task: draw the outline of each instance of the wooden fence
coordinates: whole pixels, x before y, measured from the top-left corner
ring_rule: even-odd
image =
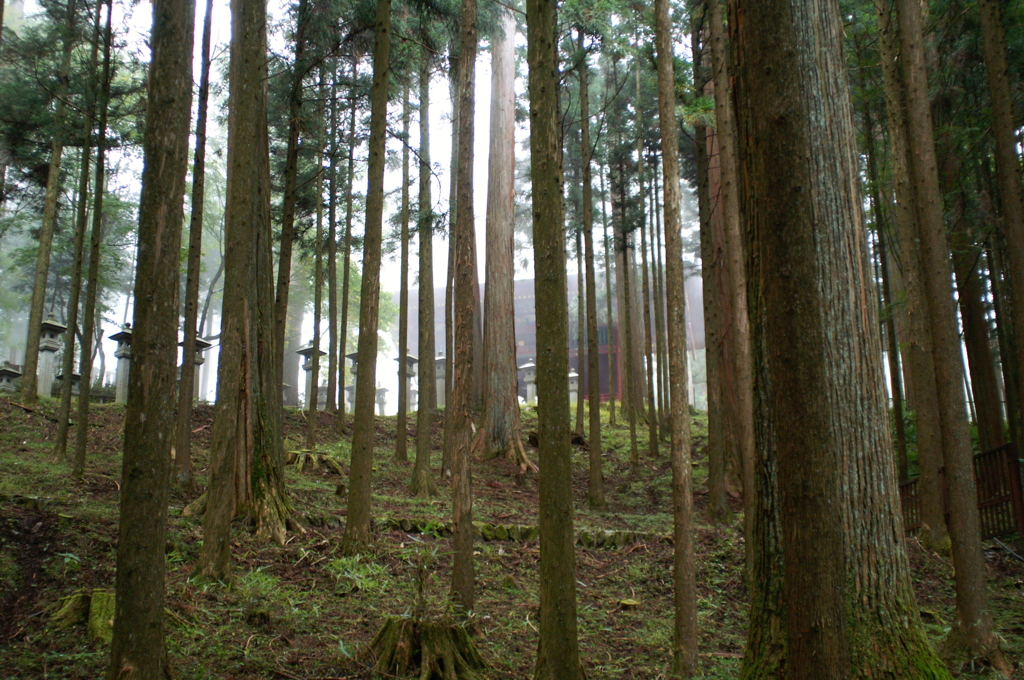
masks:
[[[982,538],[986,539],[1016,533],[1024,535],[1024,494],[1022,490],[1020,466],[1016,444],[1009,443],[974,456],[974,468],[980,517]],[[907,533],[921,528],[921,500],[919,490],[919,478],[900,484],[900,494],[904,522]],[[948,520],[948,505],[944,477],[940,471],[940,481]]]

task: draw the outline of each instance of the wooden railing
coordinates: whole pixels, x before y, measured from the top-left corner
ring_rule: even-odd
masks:
[[[982,539],[986,539],[1016,533],[1024,535],[1024,494],[1022,490],[1020,468],[1017,449],[1015,443],[1008,443],[994,449],[975,455],[973,460],[980,517]],[[900,495],[905,528],[908,533],[921,528],[921,504],[919,478],[900,484]],[[948,509],[944,476],[940,473],[940,482],[947,515]]]

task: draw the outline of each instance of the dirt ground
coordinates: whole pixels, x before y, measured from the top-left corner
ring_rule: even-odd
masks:
[[[434,618],[448,614],[450,502],[447,481],[439,480],[439,495],[428,501],[414,500],[406,493],[412,464],[394,461],[395,419],[378,419],[373,493],[375,537],[373,554],[346,558],[339,550],[345,519],[345,477],[324,466],[286,469],[294,512],[307,531],[290,535],[284,546],[257,541],[242,521],[237,522],[233,540],[234,578],[230,586],[191,578],[202,537],[202,518],[179,516],[194,496],[173,490],[167,545],[167,640],[175,678],[285,678],[300,680],[377,677],[364,650],[385,619],[419,610]],[[56,603],[69,594],[113,589],[123,409],[111,405],[92,408],[87,473],[83,480],[70,480],[65,463],[51,458],[55,425],[50,403],[28,409],[0,398],[0,631],[0,678],[98,678],[104,673],[108,650],[103,643],[90,640],[84,626],[56,630],[48,624]],[[608,508],[595,512],[586,506],[586,449],[578,446],[573,459],[577,531],[582,537],[576,553],[580,652],[589,678],[663,678],[669,668],[672,624],[670,469],[666,454],[644,457],[636,470],[628,464],[628,430],[609,427],[604,455]],[[475,555],[476,583],[475,642],[489,666],[486,678],[529,678],[537,651],[537,537],[521,528],[537,524],[537,478],[500,459],[473,463],[474,519],[484,525]],[[743,544],[738,500],[733,499],[736,514],[726,526],[711,527],[704,513],[703,430],[697,416],[694,440],[701,666],[706,678],[736,678],[745,640],[747,597],[743,579]],[[1024,650],[1024,564],[997,543],[985,543],[993,610],[1011,659],[1019,660]],[[927,552],[912,538],[908,543],[918,600],[929,635],[939,641],[953,618],[952,568],[947,560]],[[213,408],[203,405],[193,412],[194,458],[198,481],[204,485]],[[320,413],[318,453],[335,457],[347,472],[350,441],[337,436],[335,416]],[[301,449],[306,425],[305,414],[289,410],[285,423],[287,449]],[[951,669],[962,677],[992,677],[990,670],[967,663]],[[442,427],[434,428],[434,470],[439,466]],[[524,431],[535,427],[529,409],[525,410]]]

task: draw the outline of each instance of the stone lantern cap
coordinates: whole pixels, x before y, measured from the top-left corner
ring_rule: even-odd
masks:
[[[536,374],[536,364],[532,360],[527,362],[521,366],[520,365],[518,369],[524,371],[524,377],[527,382],[531,382],[535,378]]]
[[[207,341],[201,338],[197,337],[195,341],[195,348],[197,353],[205,351],[213,346],[213,343]],[[184,347],[184,341],[178,343],[179,347]]]
[[[81,376],[78,372],[72,372],[71,377],[72,384],[76,384],[80,382]],[[63,373],[59,373],[61,374],[56,375],[54,379],[58,381],[63,381]]]
[[[419,360],[414,356],[407,354],[405,357],[405,372],[407,375],[414,376],[416,373],[416,366]],[[397,356],[394,360],[397,362],[401,363],[401,358]]]
[[[312,357],[314,350],[313,344],[311,343],[296,351],[296,353],[308,359]],[[318,351],[318,356],[324,356],[328,353],[322,349]]]
[[[67,326],[59,323],[51,313],[41,325],[41,330],[44,337],[55,337],[67,330]]]
[[[11,366],[11,365],[8,361],[4,361],[0,366],[0,379],[12,380],[21,376],[21,372]]]
[[[117,342],[121,346],[130,346],[131,342],[132,332],[131,323],[126,323],[119,332],[109,336],[109,339]]]
[[[376,398],[378,402],[383,401],[387,392],[390,391],[384,387],[376,387]]]

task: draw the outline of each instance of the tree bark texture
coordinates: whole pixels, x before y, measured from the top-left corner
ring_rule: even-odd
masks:
[[[409,244],[410,198],[409,193],[410,171],[410,146],[411,112],[410,89],[407,81],[403,91],[402,132],[403,145],[402,154],[402,178],[400,216],[400,272],[399,305],[398,387],[397,434],[395,457],[400,462],[408,462],[407,442],[408,438],[408,387],[410,383],[407,364],[408,350],[409,282]],[[426,356],[423,361],[430,360]]]
[[[730,4],[738,76],[737,105],[745,233],[749,234],[748,267],[751,315],[758,478],[758,510],[753,539],[755,547],[750,631],[741,677],[945,678],[949,676],[927,644],[910,587],[883,387],[876,309],[865,248],[850,101],[842,57],[839,15],[832,2],[735,1]]]
[[[343,433],[345,429],[346,397],[346,354],[348,335],[348,321],[350,290],[351,252],[353,209],[354,165],[356,142],[357,100],[354,91],[358,68],[358,59],[353,59],[351,71],[350,106],[346,184],[346,214],[343,241],[343,264],[341,310],[341,321],[338,369],[338,388],[339,410],[337,421],[339,433]]]
[[[135,286],[133,357],[129,391],[132,396],[126,407],[116,578],[116,602],[108,679],[115,680],[170,678],[164,638],[165,550],[170,456],[175,434],[175,412],[167,407],[168,395],[174,394],[177,347],[179,266],[192,94],[194,0],[155,0],[150,41],[152,52],[148,82],[144,163],[139,211],[139,242]]]

